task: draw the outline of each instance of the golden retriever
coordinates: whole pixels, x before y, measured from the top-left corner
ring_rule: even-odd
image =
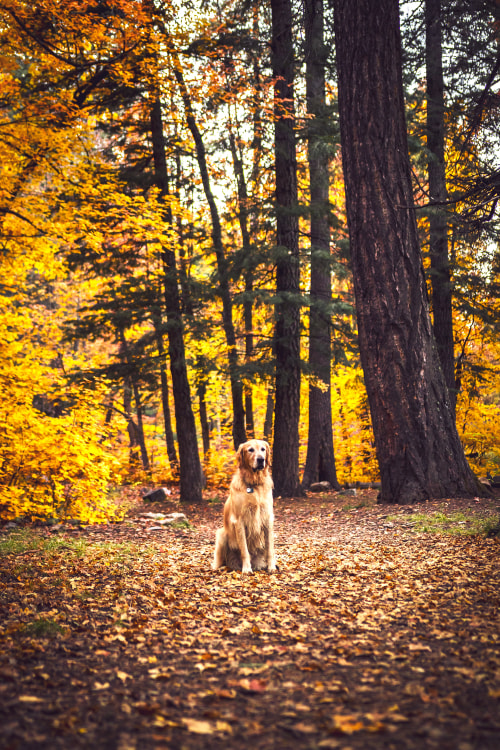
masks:
[[[237,452],[237,461],[238,467],[232,479],[228,498],[225,503],[223,517],[224,526],[217,531],[216,536],[213,571],[224,565],[233,570],[240,570],[244,573],[267,569],[270,573],[276,570],[274,543],[273,483],[270,473],[270,447],[266,441],[253,439],[241,444]]]

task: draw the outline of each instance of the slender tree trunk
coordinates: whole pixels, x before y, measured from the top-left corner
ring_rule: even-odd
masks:
[[[178,470],[178,462],[171,420],[170,406],[169,402],[167,368],[166,359],[167,359],[164,345],[161,315],[158,311],[158,313],[153,313],[153,322],[159,358],[161,393],[164,421],[166,445],[170,466],[175,474]]]
[[[192,407],[184,344],[184,330],[181,309],[175,253],[166,244],[161,255],[164,269],[164,283],[165,303],[167,315],[168,350],[170,362],[179,453],[180,473],[180,499],[184,502],[201,502],[204,480],[198,450],[195,421]],[[156,183],[164,195],[168,194],[168,177],[167,173],[160,102],[156,100],[151,113],[151,126]]]
[[[254,351],[253,324],[253,301],[252,297],[253,289],[253,272],[251,268],[245,271],[245,291],[247,296],[244,302],[245,349],[245,360],[247,364],[252,362]],[[245,407],[245,422],[247,437],[250,439],[255,437],[255,429],[253,405],[253,399],[252,384],[247,384],[244,389]]]
[[[201,380],[198,384],[197,389],[199,404],[200,423],[201,427],[204,456],[205,460],[207,460],[210,453],[210,432],[206,404],[206,384],[205,380]]]
[[[451,275],[448,250],[447,220],[444,206],[447,198],[445,155],[444,91],[442,59],[441,0],[426,0],[425,9],[426,41],[427,105],[427,133],[428,165],[429,199],[431,206],[429,214],[429,244],[430,252],[433,323],[434,333],[442,369],[449,392],[451,406],[455,409],[456,398],[454,364],[454,354]]]
[[[223,312],[223,324],[228,350],[228,357],[233,409],[233,440],[235,449],[246,440],[243,400],[243,387],[238,372],[238,355],[235,330],[233,320],[232,300],[229,286],[228,271],[228,265],[223,246],[221,225],[218,209],[211,188],[204,143],[196,121],[188,90],[184,80],[178,56],[172,51],[172,57],[174,65],[174,74],[179,86],[184,105],[187,124],[194,141],[198,165],[205,194],[209,207],[212,225],[212,241],[217,263],[219,295],[221,299]]]
[[[351,247],[351,259],[356,299],[360,351],[371,412],[381,479],[381,501],[404,503],[424,501],[434,497],[468,496],[481,492],[480,486],[467,464],[457,431],[432,332],[413,201],[403,98],[398,0],[334,0],[340,120],[347,214]]]
[[[277,261],[276,266],[275,349],[276,372],[275,381],[275,408],[273,454],[273,477],[276,495],[293,496],[299,493],[298,465],[300,401],[300,286],[299,263],[297,173],[293,82],[294,78],[294,57],[292,33],[292,13],[290,0],[271,0],[272,22],[271,58],[274,81],[274,124],[276,188],[275,192]]]
[[[243,250],[246,259],[250,260],[251,248],[251,241],[249,229],[249,199],[242,161],[239,154],[234,133],[230,129],[229,140],[238,191],[238,217],[242,239]],[[253,270],[248,267],[245,271],[245,290],[246,294],[243,305],[245,348],[245,361],[250,364],[253,354],[253,301],[252,297],[253,285]],[[245,414],[245,424],[247,437],[254,437],[253,405],[251,385],[245,385],[244,390]]]
[[[143,423],[143,415],[139,389],[136,376],[134,369],[125,335],[123,329],[119,329],[120,347],[120,352],[122,360],[127,364],[129,371],[129,379],[134,399],[137,422],[136,424],[130,418],[128,429],[130,438],[131,450],[135,443],[139,446],[142,464],[144,471],[150,472],[150,463],[146,447]]]
[[[124,379],[123,390],[123,415],[127,422],[127,431],[129,438],[129,465],[132,472],[136,471],[139,465],[139,456],[138,452],[139,442],[137,436],[137,427],[132,416],[132,406],[131,402],[132,396],[132,391],[130,381],[130,379],[127,375]]]
[[[274,395],[274,391],[272,386],[269,386],[267,393],[266,404],[266,410],[264,422],[263,431],[264,439],[270,442],[272,434],[273,428]]]
[[[306,93],[308,116],[308,152],[310,195],[311,273],[310,292],[311,300],[309,320],[309,362],[311,374],[322,384],[313,383],[309,388],[309,415],[307,457],[301,486],[306,489],[313,481],[328,481],[334,488],[339,488],[336,472],[334,452],[331,399],[331,283],[329,205],[329,180],[328,159],[324,148],[326,99],[325,88],[325,65],[327,54],[324,44],[323,23],[323,0],[304,0],[305,45],[306,49]]]

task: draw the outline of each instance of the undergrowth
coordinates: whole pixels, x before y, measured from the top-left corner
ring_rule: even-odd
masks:
[[[423,533],[434,533],[458,535],[484,535],[498,527],[500,516],[496,514],[486,518],[471,514],[467,514],[460,511],[447,514],[441,511],[437,511],[431,514],[419,513],[414,513],[410,517],[392,516],[388,516],[387,520],[395,522],[404,523],[416,532]]]

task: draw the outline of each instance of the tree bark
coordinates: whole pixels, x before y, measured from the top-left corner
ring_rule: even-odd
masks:
[[[426,0],[425,9],[426,42],[427,110],[428,183],[430,208],[429,215],[429,245],[431,268],[430,276],[432,293],[433,328],[442,369],[449,392],[451,405],[455,410],[456,398],[452,307],[452,292],[451,275],[448,250],[448,232],[445,205],[447,199],[445,153],[444,90],[442,58],[441,0]]]
[[[206,152],[202,137],[196,121],[189,93],[182,72],[178,56],[175,52],[171,51],[174,66],[174,75],[179,86],[185,110],[187,124],[193,138],[201,178],[204,191],[209,207],[212,225],[212,241],[217,263],[219,295],[222,303],[222,317],[228,352],[228,359],[233,411],[233,441],[235,449],[246,440],[245,423],[243,401],[243,387],[238,372],[238,356],[236,338],[233,320],[232,300],[229,285],[227,260],[224,251],[219,213],[211,187],[206,157]]]
[[[322,147],[325,137],[325,116],[326,104],[325,81],[325,65],[327,54],[324,44],[323,21],[323,0],[304,0],[304,16],[306,59],[306,95],[308,116],[308,153],[310,196],[310,221],[311,267],[309,329],[309,367],[314,380],[309,389],[309,415],[307,452],[302,484],[306,490],[315,481],[327,481],[335,488],[339,488],[336,472],[334,452],[331,399],[331,282],[329,208],[329,179],[328,160]]]
[[[164,293],[167,316],[168,351],[170,362],[180,466],[180,498],[182,502],[201,502],[204,479],[199,456],[195,422],[192,406],[185,354],[184,336],[175,253],[166,244],[162,252]],[[154,103],[151,114],[151,129],[156,183],[164,195],[168,194],[168,177],[166,164],[160,101]]]
[[[294,90],[294,56],[292,34],[292,14],[290,0],[271,0],[272,26],[271,58],[274,81],[274,109],[276,234],[277,252],[276,275],[275,334],[275,408],[273,454],[273,477],[276,495],[293,496],[299,493],[298,466],[300,399],[300,305],[298,225],[297,170],[295,135]]]
[[[129,380],[134,398],[137,423],[136,425],[130,416],[128,426],[130,441],[131,456],[132,455],[134,446],[138,445],[140,450],[142,466],[145,472],[150,472],[150,464],[145,441],[142,408],[138,383],[133,363],[131,359],[129,350],[124,331],[121,327],[118,332],[120,341],[120,355],[123,361],[127,364],[129,372]]]
[[[206,405],[206,381],[202,378],[198,384],[197,389],[199,404],[199,410],[202,438],[204,457],[205,461],[209,460],[210,450],[210,431]]]
[[[161,394],[164,420],[165,436],[167,451],[170,467],[175,475],[178,471],[178,462],[177,455],[172,427],[169,399],[166,355],[163,336],[161,313],[158,311],[153,311],[153,323],[159,359]]]
[[[270,385],[267,390],[266,403],[266,409],[263,430],[263,436],[266,441],[270,442],[272,438],[273,428],[274,397],[274,390],[272,385]]]
[[[380,501],[390,503],[412,503],[439,497],[470,496],[481,492],[480,485],[467,464],[457,431],[432,332],[413,201],[403,98],[398,6],[397,0],[380,0],[376,5],[367,0],[334,0],[339,102],[343,166],[360,350],[371,413],[381,477]]]
[[[238,217],[244,254],[246,259],[250,259],[251,249],[251,241],[249,227],[249,200],[242,160],[239,155],[234,134],[230,129],[229,140],[238,191]],[[250,364],[253,354],[253,301],[252,297],[253,287],[253,269],[247,267],[244,274],[245,278],[245,297],[243,305],[243,309],[245,348],[245,361]],[[244,385],[245,423],[246,434],[248,438],[254,438],[253,402],[251,385]]]

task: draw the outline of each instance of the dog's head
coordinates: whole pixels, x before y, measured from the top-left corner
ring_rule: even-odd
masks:
[[[270,466],[270,445],[265,441],[252,439],[240,445],[237,453],[238,467],[243,470],[255,472],[267,470]]]

